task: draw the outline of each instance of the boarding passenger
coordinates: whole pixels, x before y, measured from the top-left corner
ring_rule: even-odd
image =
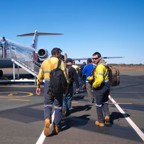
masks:
[[[92,86],[87,79],[89,76],[92,76],[94,68],[95,68],[95,64],[92,63],[92,59],[90,58],[88,58],[87,61],[87,65],[83,68],[82,73],[82,77],[85,77],[85,82],[82,87],[86,86],[86,90],[89,98],[90,103],[94,103],[95,99],[95,94],[94,94]]]
[[[81,66],[80,64],[79,74],[82,82],[82,85],[86,83],[85,82],[86,77],[82,75],[82,71],[85,66],[86,66],[86,62],[83,62]],[[84,87],[83,89],[85,89]]]
[[[95,70],[94,71],[94,76],[88,77],[88,80],[94,80],[93,84],[92,85],[93,89],[96,96],[96,104],[97,116],[98,120],[96,121],[95,122],[96,125],[102,127],[105,125],[109,125],[110,123],[110,114],[109,110],[108,103],[109,98],[108,98],[110,91],[110,86],[108,74],[108,70],[106,62],[102,59],[101,54],[98,52],[94,52],[92,56],[93,63],[97,65]]]
[[[86,62],[83,62],[81,66],[80,67],[81,73],[83,69],[86,65]]]
[[[82,71],[85,66],[86,66],[86,62],[83,62],[81,66],[80,67],[80,72],[79,70],[80,76],[81,78],[82,76]]]
[[[55,114],[53,123],[54,133],[57,134],[60,132],[60,127],[62,115],[62,107],[63,97],[63,93],[59,93],[56,97],[49,93],[47,95],[48,89],[49,91],[50,77],[50,71],[56,68],[57,68],[58,63],[60,55],[61,55],[62,50],[59,48],[53,48],[51,52],[52,56],[46,60],[41,64],[41,67],[38,74],[37,83],[36,94],[39,95],[40,95],[41,91],[40,90],[40,85],[45,79],[44,88],[44,120],[45,118],[44,132],[45,136],[49,136],[50,134],[50,124],[52,120],[51,118],[52,114],[52,108],[54,105]],[[63,61],[62,62],[61,60],[60,69],[64,71],[65,74],[65,65]]]
[[[61,61],[65,62],[64,55],[61,54],[59,58]]]
[[[75,64],[75,61],[73,59],[72,67],[76,70],[77,74],[79,74],[79,66]]]
[[[68,89],[64,97],[63,104],[63,115],[67,116],[70,115],[72,102],[73,94],[73,88],[74,90],[73,85],[74,81],[76,85],[76,92],[79,92],[79,86],[78,75],[75,69],[72,67],[73,61],[71,58],[67,58],[66,61],[66,67],[68,71],[69,84]]]

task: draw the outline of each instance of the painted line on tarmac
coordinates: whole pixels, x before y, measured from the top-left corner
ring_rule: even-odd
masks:
[[[136,132],[143,141],[144,141],[144,134],[138,127],[129,117],[125,117],[125,118],[127,121]],[[123,111],[123,110],[116,102],[109,94],[109,99],[113,102],[111,103],[115,103],[114,104],[119,111],[123,116],[127,114]]]
[[[136,92],[129,91],[131,92],[113,92],[113,94],[119,93],[120,94],[135,94],[140,93],[138,94],[143,94],[144,92],[140,92],[134,91]]]
[[[144,134],[136,125],[129,117],[127,117],[125,118],[128,122],[133,128],[136,132],[141,138],[144,142]],[[126,114],[114,99],[109,95],[109,98],[112,102],[123,115],[125,115]],[[44,134],[44,131],[42,131],[40,136],[37,141],[36,144],[43,144],[44,141],[46,137]],[[52,133],[53,128],[53,124],[52,125],[51,123],[50,128],[50,133]],[[52,123],[53,123],[54,119],[55,112],[53,112],[52,117]]]
[[[0,85],[0,89],[1,88],[5,87],[3,88],[13,87],[16,88],[14,87],[23,88],[36,88],[38,86],[34,85]],[[45,87],[43,86],[42,84],[41,88]]]
[[[29,92],[17,91],[9,91],[5,92],[0,92],[0,98],[24,98],[33,96],[33,93]]]
[[[36,143],[37,144],[43,144],[44,141],[46,137],[44,134],[44,132],[43,130],[39,138]]]
[[[21,87],[19,88],[23,87],[25,88],[26,87],[38,87],[34,85],[0,85],[0,89],[1,88],[5,87],[3,88],[11,87],[19,87],[17,88]]]
[[[14,101],[18,101],[27,102],[31,100],[26,99],[26,98],[33,96],[33,93],[29,92],[15,91],[16,92],[12,91],[7,91],[9,92],[0,92],[0,100],[1,98]]]
[[[44,130],[43,130],[39,138],[36,143],[37,144],[43,144],[44,141],[46,137],[44,134]],[[52,117],[50,127],[50,135],[52,133],[53,129],[53,124],[55,112],[55,110],[52,115]]]
[[[7,100],[19,101],[27,102],[31,100],[21,99],[9,99]]]
[[[129,104],[130,105],[134,103],[130,103],[118,102],[120,103],[114,102],[116,103],[108,103],[111,104],[122,104],[124,105],[127,104],[125,105]]]

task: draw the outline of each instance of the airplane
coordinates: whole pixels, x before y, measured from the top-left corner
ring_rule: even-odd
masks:
[[[82,59],[82,61],[86,61],[88,59],[92,57],[84,57],[82,58],[71,58],[72,60],[80,62]],[[104,59],[110,59],[113,58],[111,59],[116,58],[124,58],[120,56],[116,56],[114,57],[101,57]],[[65,61],[68,57],[67,53],[65,53],[64,55],[64,59]]]
[[[33,36],[33,40],[31,45],[29,46],[24,45],[7,39],[4,37],[0,38],[0,68],[12,68],[13,66],[13,61],[15,61],[15,63],[24,63],[30,67],[33,66],[33,62],[37,64],[41,62],[47,58],[48,58],[49,54],[47,49],[42,48],[38,50],[37,48],[38,36],[43,36],[60,35],[64,35],[61,33],[52,33],[38,32],[36,29],[34,33],[30,33],[18,35],[16,35],[20,37],[27,36]],[[0,70],[0,73],[2,73],[2,70]],[[29,65],[30,64],[32,65]]]
[[[39,68],[37,65],[40,66],[40,63],[46,59],[47,59],[49,55],[48,50],[42,48],[38,50],[37,49],[38,36],[44,36],[49,35],[47,36],[56,35],[64,35],[61,33],[52,33],[38,32],[36,29],[34,33],[29,33],[17,35],[17,36],[21,37],[26,36],[33,36],[33,40],[31,45],[29,46],[24,45],[7,39],[4,37],[0,38],[0,68],[13,68],[16,66],[13,64],[16,64],[24,69],[35,76],[37,76],[37,75]],[[81,60],[86,60],[89,58],[71,58],[76,61],[77,59],[80,63]],[[120,57],[102,57],[105,58],[122,58]],[[0,70],[0,76],[3,74],[2,70]],[[65,54],[65,59],[67,58],[67,54]],[[35,71],[36,71],[36,73],[32,72]]]
[[[82,60],[87,60],[87,59],[92,57],[89,57],[85,58],[71,58],[75,61],[79,61],[80,62]],[[122,58],[124,57],[120,57],[116,56],[118,57],[103,57],[101,58],[105,59],[118,58]]]

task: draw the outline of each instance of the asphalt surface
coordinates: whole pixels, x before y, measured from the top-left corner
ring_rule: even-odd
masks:
[[[89,104],[88,99],[86,92],[77,94],[74,95],[73,101],[72,105],[73,107],[71,115],[67,117],[63,117],[62,122],[62,128],[61,132],[57,135],[53,135],[49,137],[45,137],[42,132],[44,127],[43,110],[43,87],[41,96],[37,96],[35,93],[35,86],[33,83],[29,84],[24,83],[12,84],[1,84],[0,87],[0,143],[3,144],[98,144],[140,144],[144,143],[144,75],[129,75],[121,75],[121,84],[117,87],[113,87],[111,93],[111,97],[109,101],[109,105],[111,114],[111,125],[106,127],[99,127],[95,125],[95,121],[97,118],[95,106],[93,103],[93,105]]]

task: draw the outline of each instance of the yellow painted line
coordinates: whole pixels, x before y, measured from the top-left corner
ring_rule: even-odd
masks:
[[[10,92],[0,92],[0,98],[23,98],[33,96],[33,93],[29,92],[15,91],[17,92],[8,91]],[[5,97],[4,95],[5,93]]]
[[[0,98],[9,98],[6,96],[0,96]]]
[[[9,99],[7,100],[19,101],[25,101],[23,102],[27,101],[26,102],[31,100],[21,99]]]
[[[0,87],[3,87],[1,88],[6,87],[4,88],[13,87],[16,88],[14,87],[23,88],[36,88],[38,86],[34,85],[0,85]],[[42,84],[41,88],[45,87],[43,86]]]

